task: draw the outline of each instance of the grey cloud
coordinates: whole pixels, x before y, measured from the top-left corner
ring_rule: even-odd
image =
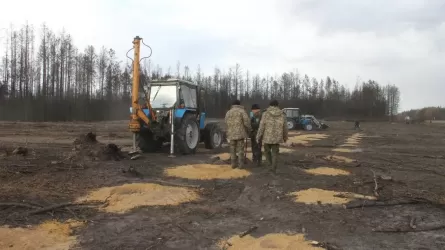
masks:
[[[289,18],[292,18],[308,20],[319,25],[322,33],[326,33],[340,31],[358,31],[363,32],[370,31],[378,33],[386,33],[393,32],[397,30],[412,28],[419,30],[423,30],[433,28],[445,22],[445,1],[441,0],[430,0],[426,1],[418,0],[359,0],[355,1],[347,0],[307,0],[303,1],[290,1],[286,2],[286,8],[291,10]]]
[[[172,71],[176,72],[176,65],[178,60],[180,61],[182,70],[185,65],[189,66],[191,71],[195,72],[199,64],[203,71],[212,72],[214,66],[221,66],[228,51],[231,51],[234,47],[234,42],[229,40],[210,36],[199,31],[184,31],[171,29],[173,30],[157,30],[154,34],[151,34],[157,38],[152,40],[153,54],[153,62],[162,66],[166,69],[171,65]]]

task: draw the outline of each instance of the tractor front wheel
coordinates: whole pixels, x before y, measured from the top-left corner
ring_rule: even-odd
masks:
[[[287,122],[287,126],[288,130],[292,130],[295,129],[297,124],[296,123],[294,120],[288,120]]]
[[[155,139],[153,133],[149,130],[141,130],[140,132],[136,134],[136,141],[138,146],[142,152],[149,153],[158,151],[161,147],[162,145],[162,141]]]
[[[198,124],[195,115],[191,114],[186,114],[181,121],[181,122],[176,133],[175,140],[176,147],[179,152],[183,154],[195,154],[199,141],[200,133]]]
[[[207,124],[203,132],[205,148],[208,149],[213,149],[220,148],[222,145],[223,139],[223,135],[222,131],[218,125],[219,124],[214,123],[211,123]]]

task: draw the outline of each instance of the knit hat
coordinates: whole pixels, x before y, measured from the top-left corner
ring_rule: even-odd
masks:
[[[254,110],[260,109],[260,106],[257,104],[253,104],[251,109]]]

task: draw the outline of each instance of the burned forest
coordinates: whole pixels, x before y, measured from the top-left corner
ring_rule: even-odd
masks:
[[[372,80],[340,83],[334,76],[312,77],[296,69],[282,73],[254,72],[235,61],[231,67],[215,68],[213,72],[204,72],[199,65],[182,65],[180,61],[172,62],[176,66],[164,68],[152,59],[138,60],[144,41],[140,36],[124,38],[133,49],[129,60],[112,48],[88,46],[81,49],[68,31],[53,31],[48,25],[8,27],[1,43],[5,45],[0,65],[0,249],[28,250],[41,249],[151,249],[213,249],[217,250],[254,249],[350,250],[445,249],[445,116],[442,108],[434,107],[401,112],[401,92],[396,84],[382,83]],[[233,153],[227,131],[231,124],[224,117],[238,99],[252,122],[256,122],[252,104],[258,104],[262,111],[278,102],[278,115],[284,122],[279,126],[289,135],[277,146],[278,168],[271,172],[264,151],[259,165],[254,163],[253,137],[238,139],[245,143],[242,153]],[[244,160],[244,168],[233,168],[232,156]],[[277,121],[268,117],[267,127]]]

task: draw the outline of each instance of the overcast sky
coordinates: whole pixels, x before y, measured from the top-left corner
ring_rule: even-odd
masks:
[[[0,29],[9,27],[10,22],[18,26],[28,21],[40,30],[40,25],[45,21],[54,32],[64,29],[73,36],[77,46],[81,48],[89,44],[99,48],[103,45],[116,50],[119,57],[125,62],[125,52],[132,47],[132,38],[139,34],[153,49],[152,60],[167,69],[170,65],[175,72],[177,60],[195,71],[198,64],[205,73],[213,73],[214,66],[228,68],[240,63],[244,71],[248,70],[252,73],[272,74],[298,69],[300,73],[321,79],[329,75],[352,88],[358,79],[373,79],[383,84],[396,84],[402,92],[401,110],[426,106],[445,106],[445,25],[445,0],[246,0],[78,0],[74,1],[60,0],[0,0]],[[0,40],[4,33],[3,29],[0,33]]]

